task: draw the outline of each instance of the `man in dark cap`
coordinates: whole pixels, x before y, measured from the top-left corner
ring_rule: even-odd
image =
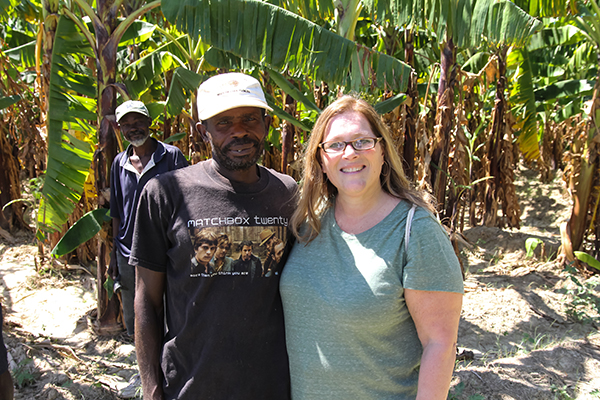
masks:
[[[128,263],[131,250],[134,223],[139,196],[143,188],[151,178],[161,173],[187,166],[187,162],[183,154],[177,147],[160,142],[150,137],[150,128],[152,121],[147,108],[142,102],[129,100],[117,107],[115,111],[116,120],[123,135],[130,143],[126,150],[118,154],[113,161],[111,169],[111,187],[110,212],[113,222],[113,237],[114,243],[108,273],[119,283],[116,287],[120,289],[123,308],[123,316],[128,335],[134,336],[134,305],[135,283],[135,268]]]

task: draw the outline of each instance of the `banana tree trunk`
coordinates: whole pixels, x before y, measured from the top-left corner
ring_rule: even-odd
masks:
[[[19,167],[19,161],[14,150],[17,147],[7,138],[11,137],[4,132],[4,126],[0,126],[0,228],[6,231],[10,231],[13,227],[17,227],[21,229],[28,227],[23,220],[23,204],[19,202],[14,203],[3,211],[2,209],[8,202],[21,198],[20,188]]]
[[[445,200],[449,152],[454,110],[454,87],[456,71],[454,67],[455,63],[455,46],[451,37],[447,42],[442,49],[440,71],[440,79],[438,92],[436,118],[434,132],[434,144],[432,150],[432,156],[430,169],[431,181],[434,196],[437,202],[437,206],[440,211],[445,209]]]
[[[293,162],[293,155],[295,132],[295,127],[287,121],[283,121],[282,134],[282,147],[281,172],[285,174],[291,174],[288,169],[290,160],[291,158]],[[285,95],[285,103],[284,110],[294,117],[296,113],[297,103],[291,96]]]
[[[415,163],[414,163],[416,143],[416,128],[418,117],[418,102],[419,98],[416,78],[416,74],[412,73],[409,81],[407,91],[405,133],[403,149],[403,164],[405,175],[410,181],[414,181],[415,171]],[[405,31],[405,62],[412,67],[415,65],[414,55],[414,39],[412,30],[409,29]]]
[[[40,67],[42,86],[42,97],[47,100],[42,102],[43,105],[41,121],[45,121],[48,110],[49,84],[50,80],[51,59],[53,50],[54,42],[59,16],[58,12],[59,8],[59,0],[42,0],[42,4],[44,20],[43,25],[43,38],[42,42],[43,46],[43,53]]]
[[[117,147],[112,120],[114,120],[114,111],[116,107],[116,90],[114,84],[116,80],[116,52],[118,43],[110,34],[116,29],[118,22],[111,1],[99,0],[97,4],[97,10],[101,23],[94,24],[96,34],[98,59],[97,64],[98,94],[99,98],[98,107],[99,122],[98,145],[94,158],[95,183],[98,196],[98,208],[110,208],[110,170],[112,162],[117,153]],[[97,333],[103,335],[111,335],[122,331],[122,326],[118,319],[120,312],[120,306],[117,295],[109,299],[108,294],[102,285],[106,278],[107,266],[110,262],[110,255],[112,247],[112,231],[110,223],[104,223],[98,244],[97,281],[97,291],[98,295],[97,304],[98,309],[97,318],[94,327]]]
[[[506,58],[507,48],[503,47],[497,54],[498,70],[499,77],[496,84],[496,93],[495,104],[492,114],[492,126],[487,151],[487,175],[493,178],[486,181],[486,188],[484,196],[483,219],[485,225],[502,227],[506,225],[518,229],[520,225],[520,209],[514,186],[514,167],[511,142],[506,136],[511,136],[510,128],[507,124],[507,103],[504,93],[506,89]],[[499,218],[498,213],[500,204],[502,206],[503,216]]]
[[[514,176],[512,158],[512,150],[509,142],[505,138],[509,129],[506,120],[507,105],[504,93],[506,89],[506,58],[507,48],[503,47],[497,54],[498,70],[499,77],[496,83],[496,93],[495,104],[492,114],[492,125],[487,150],[487,175],[493,178],[486,181],[486,188],[484,196],[483,222],[487,226],[497,226],[501,227],[506,224],[511,227],[519,228],[519,222],[520,211],[514,187]],[[498,216],[498,211],[501,204],[503,212],[503,218]]]
[[[492,124],[487,151],[488,168],[487,175],[493,178],[486,181],[486,188],[484,198],[484,210],[483,221],[486,226],[496,226],[498,217],[497,213],[498,209],[498,190],[501,186],[501,179],[499,166],[502,149],[502,139],[504,132],[504,117],[506,102],[504,96],[504,92],[506,85],[506,65],[504,57],[498,56],[498,71],[499,77],[496,83],[496,91],[495,104],[492,113]]]

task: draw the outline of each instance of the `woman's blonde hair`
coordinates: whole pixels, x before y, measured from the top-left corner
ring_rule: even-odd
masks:
[[[323,140],[328,130],[330,122],[335,116],[348,112],[357,112],[361,114],[367,119],[374,134],[384,139],[380,141],[384,155],[384,165],[380,176],[380,180],[383,190],[390,195],[417,205],[435,213],[431,198],[428,193],[414,189],[404,174],[401,159],[393,146],[393,142],[388,128],[374,108],[364,100],[347,95],[338,99],[326,108],[317,120],[311,134],[303,156],[303,174],[297,208],[290,220],[290,228],[300,242],[311,242],[320,232],[321,225],[320,220],[322,213],[333,205],[338,190],[325,176],[321,166],[319,145]],[[300,233],[300,227],[305,221],[307,225],[306,230]]]

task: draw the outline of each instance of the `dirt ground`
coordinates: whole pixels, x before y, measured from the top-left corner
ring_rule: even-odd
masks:
[[[540,184],[534,171],[521,167],[517,183],[522,212],[522,228],[518,230],[478,227],[466,229],[464,235],[472,245],[462,249],[463,259],[468,262],[462,317],[459,330],[459,353],[449,398],[474,400],[487,399],[600,399],[600,334],[596,324],[566,311],[583,297],[570,294],[577,286],[571,279],[571,275],[553,261],[560,243],[559,225],[568,215],[569,199],[559,176],[551,184]],[[16,386],[15,399],[79,399],[93,400],[116,399],[118,391],[137,369],[133,342],[125,335],[109,338],[95,336],[90,327],[90,312],[95,309],[95,278],[83,268],[73,265],[71,270],[49,270],[37,273],[35,269],[36,247],[30,234],[17,233],[12,244],[0,238],[0,293],[5,316],[3,333]],[[538,237],[542,242],[533,258],[526,259],[525,240]],[[588,292],[593,296],[599,295],[600,277],[596,276],[586,281],[595,288]],[[599,315],[589,308],[585,312],[597,322]]]

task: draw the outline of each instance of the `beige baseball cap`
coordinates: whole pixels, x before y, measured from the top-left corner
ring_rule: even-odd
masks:
[[[144,103],[140,101],[128,100],[123,103],[115,109],[116,122],[120,122],[123,116],[129,113],[133,112],[141,114],[147,116],[145,117],[150,117],[149,112]]]
[[[258,80],[248,75],[241,73],[227,73],[214,76],[205,81],[200,85],[197,95],[198,118],[201,120],[206,120],[222,112],[232,109],[242,107],[257,107],[272,111],[272,108],[267,104],[264,93]]]

